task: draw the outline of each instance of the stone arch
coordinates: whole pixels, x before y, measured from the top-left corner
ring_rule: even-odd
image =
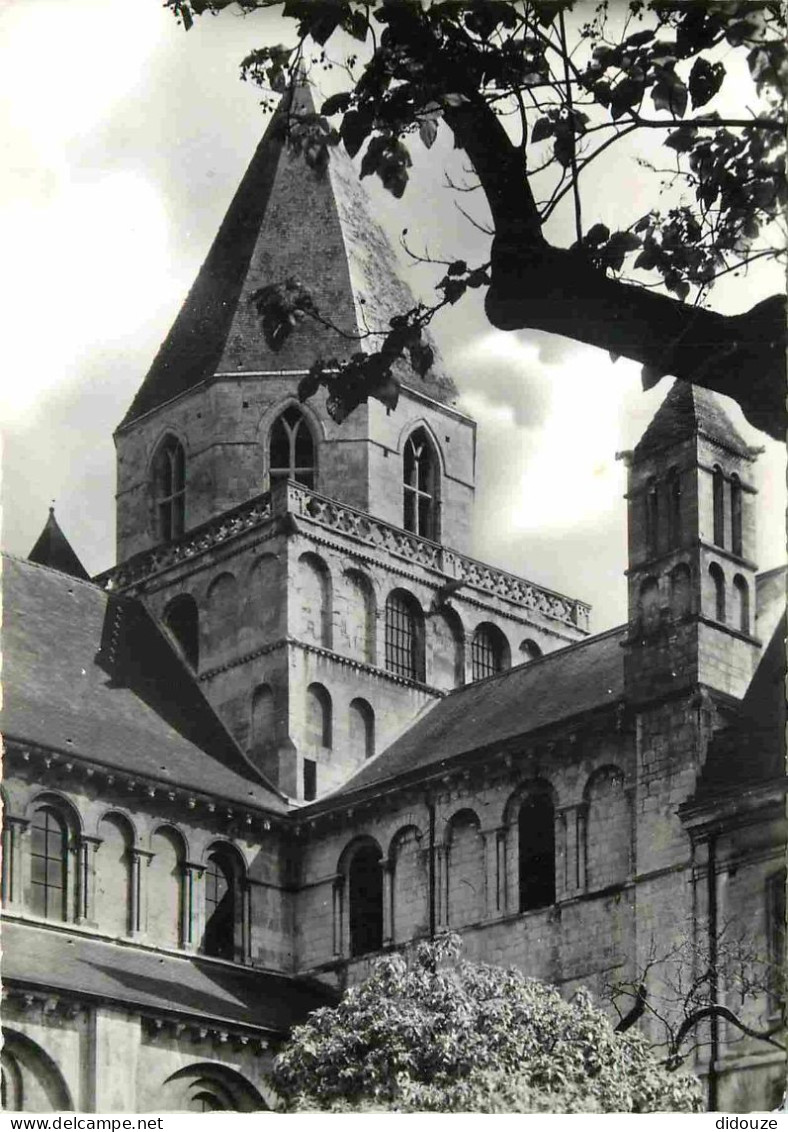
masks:
[[[250,567],[247,582],[247,607],[248,615],[245,619],[254,637],[263,636],[267,642],[273,641],[282,627],[280,622],[285,571],[280,569],[278,557],[273,554],[263,554],[254,559]]]
[[[182,593],[172,598],[165,607],[162,613],[162,622],[174,639],[186,661],[196,672],[199,668],[200,646],[199,610],[195,600],[189,593]]]
[[[357,568],[351,568],[344,571],[343,578],[347,591],[344,632],[348,655],[365,663],[376,664],[376,618],[377,614],[374,587],[368,575]]]
[[[731,505],[731,549],[733,554],[741,558],[743,554],[743,498],[741,481],[737,473],[732,473],[730,481]]]
[[[517,906],[521,912],[547,906],[555,902],[555,863],[556,859],[555,828],[556,795],[552,785],[543,779],[532,779],[520,784],[508,799],[504,808],[504,821],[511,849],[511,881],[517,894]]]
[[[403,528],[423,538],[440,542],[441,496],[443,465],[441,451],[433,432],[425,423],[411,426],[402,444]]]
[[[453,813],[446,825],[445,834],[446,839],[447,895],[447,922],[450,927],[457,927],[476,922],[485,915],[485,871],[484,848],[480,821],[476,812],[467,806]]]
[[[205,915],[199,949],[206,955],[231,960],[243,960],[245,949],[245,887],[247,875],[246,862],[239,848],[232,843],[223,839],[215,839],[205,849],[202,855],[202,863],[205,867],[202,879]]]
[[[709,566],[708,571],[708,575],[710,579],[712,588],[713,612],[714,618],[719,622],[726,623],[726,586],[724,573],[720,565],[716,562],[712,562]]]
[[[348,711],[348,739],[351,756],[355,761],[361,761],[372,757],[375,752],[375,716],[373,708],[366,700],[360,697],[356,697],[350,703]]]
[[[521,643],[519,647],[519,651],[522,656],[522,661],[527,662],[538,659],[543,655],[543,651],[537,642],[530,638],[526,638]]]
[[[188,856],[188,847],[182,833],[175,827],[167,823],[160,823],[151,833],[150,845],[152,854],[146,874],[148,900],[147,933],[151,942],[159,946],[179,948],[183,941],[183,868]]]
[[[26,816],[30,821],[27,847],[30,869],[25,902],[32,912],[47,919],[62,921],[72,921],[77,918],[78,909],[85,896],[83,880],[80,875],[78,856],[83,824],[79,811],[70,799],[60,791],[40,791],[31,798],[26,809]]]
[[[2,1030],[3,1046],[1,1055],[3,1083],[3,1109],[7,1111],[11,1108],[6,1102],[10,1099],[19,1106],[16,1111],[45,1113],[52,1112],[75,1111],[70,1091],[63,1075],[53,1058],[39,1045],[24,1034],[4,1026]],[[15,1095],[9,1099],[7,1092],[9,1085]]]
[[[156,541],[170,541],[181,536],[185,529],[186,499],[186,472],[187,468],[186,447],[182,439],[174,429],[166,428],[160,434],[150,453],[148,469],[148,477],[150,508],[150,524]]]
[[[304,410],[304,405],[291,399],[282,407],[272,420],[266,434],[266,465],[270,489],[278,480],[292,480],[312,490],[316,489],[318,481],[318,442],[308,414]]]
[[[631,852],[631,812],[630,801],[625,788],[625,776],[620,767],[611,764],[599,768],[591,774],[584,788],[585,817],[584,826],[586,887],[590,890],[623,883],[629,875]]]
[[[465,635],[462,620],[457,611],[446,604],[429,619],[430,652],[429,684],[446,691],[462,686],[465,681]]]
[[[712,473],[713,519],[712,541],[715,545],[721,547],[725,547],[725,477],[720,465],[714,465]]]
[[[640,585],[638,600],[638,608],[640,624],[643,632],[648,633],[652,632],[659,626],[660,612],[660,596],[658,579],[652,575],[645,578]]]
[[[206,651],[210,654],[220,653],[232,646],[235,640],[238,621],[238,584],[235,575],[229,571],[224,571],[211,581],[207,591],[207,615],[204,636]]]
[[[736,574],[733,579],[732,594],[732,623],[739,631],[746,634],[750,634],[750,597],[748,584],[745,578],[740,574]]]
[[[358,956],[379,950],[383,943],[383,883],[381,847],[375,839],[366,834],[353,839],[345,848],[340,857],[338,872],[344,877],[347,896],[349,952],[351,956]]]
[[[318,682],[313,682],[306,688],[306,739],[309,746],[314,747],[333,748],[333,707],[331,695],[324,685]]]
[[[670,590],[670,605],[672,617],[676,619],[688,616],[692,611],[692,575],[689,565],[685,563],[679,563],[671,571],[669,576]]]
[[[95,871],[95,907],[93,916],[102,932],[120,936],[128,934],[131,927],[131,905],[132,867],[131,852],[135,843],[135,831],[131,822],[124,813],[111,808],[105,812],[99,821],[97,831],[100,843],[94,859]]]
[[[167,1078],[158,1089],[151,1111],[175,1112],[182,1111],[201,1112],[220,1111],[251,1112],[270,1109],[273,1105],[265,1100],[260,1091],[237,1070],[215,1062],[196,1062],[177,1071]]]
[[[267,683],[261,683],[253,689],[251,700],[250,737],[250,751],[254,754],[263,754],[276,745],[276,706],[275,697],[272,687]]]
[[[332,648],[333,607],[331,575],[326,562],[318,555],[308,550],[299,557],[299,595],[300,599],[297,617],[297,631],[300,639],[328,649]]]
[[[428,870],[422,830],[413,823],[399,828],[391,838],[388,853],[388,859],[391,872],[391,905],[392,917],[391,934],[393,943],[405,942],[425,934],[429,926]]]

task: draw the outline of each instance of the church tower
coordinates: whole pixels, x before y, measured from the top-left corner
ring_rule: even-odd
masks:
[[[404,371],[398,406],[389,412],[378,400],[362,404],[339,426],[328,413],[324,391],[301,405],[297,385],[317,358],[340,358],[376,344],[367,331],[387,328],[391,317],[415,305],[413,297],[397,276],[394,253],[375,219],[355,169],[343,151],[333,150],[326,170],[314,170],[287,140],[288,119],[315,112],[310,92],[305,85],[286,95],[270,122],[186,301],[115,436],[118,462],[118,566],[104,577],[105,584],[141,596],[174,636],[212,703],[261,770],[293,799],[307,801],[334,789],[447,691],[587,635],[589,606],[468,558],[475,469],[475,422],[455,406],[456,391],[439,359],[424,380]],[[308,289],[322,318],[297,321],[284,342],[267,339],[254,298],[263,287],[292,285]]]
[[[628,572],[630,634],[628,643],[627,682],[629,699],[639,702],[695,684],[737,697],[745,694],[760,653],[755,631],[755,586],[756,572],[755,489],[750,474],[757,452],[746,445],[711,392],[677,380],[632,454],[628,454],[629,567]]]

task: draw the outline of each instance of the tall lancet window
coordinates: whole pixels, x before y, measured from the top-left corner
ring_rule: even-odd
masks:
[[[270,475],[271,483],[279,479],[290,479],[314,489],[316,468],[314,440],[308,425],[301,411],[295,406],[290,406],[277,418],[272,427],[270,435]]]
[[[168,435],[162,441],[155,456],[153,470],[154,490],[158,536],[164,542],[180,537],[184,533],[185,519],[185,457],[183,447],[174,436]]]
[[[437,455],[425,429],[417,429],[405,443],[403,472],[404,486],[404,528],[426,538],[437,541],[439,537],[439,479]]]

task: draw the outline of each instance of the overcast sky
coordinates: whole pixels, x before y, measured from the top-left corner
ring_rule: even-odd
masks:
[[[246,19],[228,13],[200,21],[187,35],[155,0],[0,0],[0,114],[6,161],[0,185],[3,267],[0,298],[7,350],[1,397],[4,426],[3,547],[27,555],[55,498],[57,517],[90,573],[114,562],[114,450],[111,438],[193,280],[265,125],[254,89],[238,81],[238,61],[253,46],[281,41],[288,30],[269,14]],[[672,382],[667,379],[647,395],[640,391],[639,366],[549,335],[494,333],[477,301],[449,313],[434,329],[462,394],[462,407],[480,422],[475,556],[590,602],[597,632],[627,618],[623,572],[626,562],[625,470],[614,453],[633,447]],[[487,238],[464,221],[442,184],[440,165],[414,146],[415,167],[409,191],[399,203],[373,185],[376,211],[395,242],[406,225],[412,247],[471,261],[486,259]],[[747,426],[734,403],[723,403],[747,441],[768,448],[760,462],[760,564],[764,569],[784,561],[784,449]],[[591,212],[616,227],[647,200],[629,151],[591,185]],[[778,287],[774,276],[753,273],[746,283],[721,288],[714,305],[732,313]],[[418,293],[429,294],[430,270],[402,261],[407,280]],[[483,219],[481,203],[473,193],[461,202]],[[452,157],[448,139],[441,136],[432,152]]]

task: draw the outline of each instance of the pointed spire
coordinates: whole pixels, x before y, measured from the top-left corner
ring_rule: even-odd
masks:
[[[752,459],[757,452],[745,443],[712,392],[707,389],[676,379],[634,451],[635,458],[639,458],[665,448],[670,447],[697,435],[701,435],[727,449],[748,459]]]
[[[82,580],[90,580],[90,577],[60,527],[55,517],[54,506],[50,506],[48,518],[42,531],[28,556],[29,561],[52,568],[60,572]]]
[[[395,254],[373,214],[357,172],[340,146],[332,149],[328,169],[314,170],[286,139],[288,116],[314,114],[315,108],[309,85],[303,83],[283,95],[235,195],[207,257],[167,338],[159,351],[122,424],[127,423],[218,374],[307,370],[318,357],[345,357],[359,349],[358,335],[369,328],[387,327],[391,316],[414,305],[414,296],[398,276]],[[302,285],[338,332],[306,317],[277,349],[267,343],[251,296],[267,285],[283,284],[291,278]],[[457,390],[437,365],[426,378],[422,389],[435,399],[452,400]]]

